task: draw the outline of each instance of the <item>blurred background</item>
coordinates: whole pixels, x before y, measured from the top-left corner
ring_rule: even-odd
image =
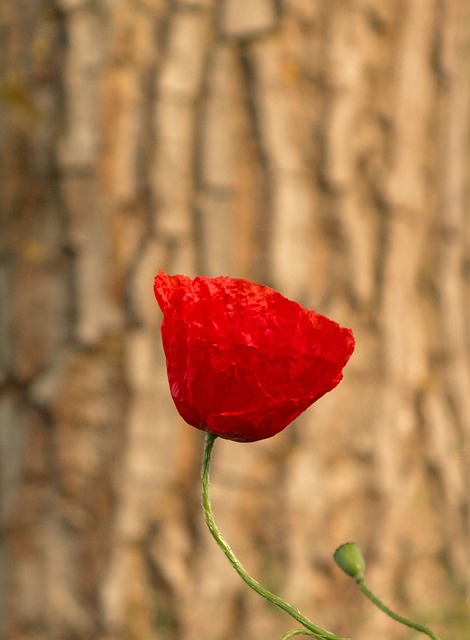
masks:
[[[159,330],[161,316],[151,291],[155,272],[237,276],[263,283],[353,329],[358,343],[342,383],[281,434],[268,441],[246,444],[217,441],[212,481],[215,518],[245,565],[265,586],[274,589],[322,626],[356,640],[408,640],[417,636],[376,612],[331,559],[337,545],[353,539],[364,549],[369,584],[390,606],[435,628],[445,640],[464,640],[470,636],[470,191],[470,0],[2,0],[0,4],[0,315],[0,637],[4,640],[257,640],[276,638],[295,625],[243,585],[206,531],[198,501],[203,434],[181,422],[168,391]]]

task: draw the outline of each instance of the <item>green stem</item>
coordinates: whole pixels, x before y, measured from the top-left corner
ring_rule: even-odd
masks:
[[[309,631],[305,629],[297,628],[299,629],[293,629],[285,633],[280,639],[281,640],[290,640],[292,637],[300,635],[314,637],[312,633],[312,632]]]
[[[396,621],[417,631],[423,633],[433,640],[440,640],[439,636],[423,625],[409,620],[395,613],[385,605],[370,591],[365,582],[364,577],[358,577],[356,581],[364,595],[384,613]]]
[[[307,618],[298,610],[265,588],[249,575],[236,556],[216,525],[212,511],[209,489],[210,481],[210,464],[213,447],[217,436],[207,432],[205,440],[203,462],[201,475],[202,479],[202,504],[206,523],[213,537],[218,545],[224,553],[235,570],[242,579],[247,585],[261,596],[288,614],[312,633],[308,635],[312,635],[320,640],[347,640],[336,635],[316,625]]]

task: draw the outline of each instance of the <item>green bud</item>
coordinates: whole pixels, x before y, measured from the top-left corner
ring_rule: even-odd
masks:
[[[356,579],[364,578],[365,562],[359,547],[356,543],[348,542],[337,548],[334,554],[334,559],[339,567],[348,575]]]

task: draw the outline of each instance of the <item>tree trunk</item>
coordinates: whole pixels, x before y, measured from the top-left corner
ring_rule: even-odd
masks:
[[[170,399],[159,332],[161,316],[152,295],[155,272],[239,276],[262,282],[353,329],[358,345],[340,386],[274,439],[248,445],[216,441],[212,485],[214,508],[219,525],[250,572],[321,625],[349,638],[400,640],[411,635],[371,606],[330,558],[337,545],[354,538],[366,556],[368,583],[389,605],[434,627],[445,639],[464,640],[469,634],[470,530],[470,301],[469,128],[470,0],[35,0],[3,0],[0,9],[3,60],[0,69],[1,334],[0,365],[0,637],[4,640],[226,640],[276,638],[295,624],[263,602],[239,580],[206,531],[199,503],[202,434],[181,422]]]

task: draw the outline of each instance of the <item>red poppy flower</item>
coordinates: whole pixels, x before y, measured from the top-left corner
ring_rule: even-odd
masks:
[[[177,409],[186,422],[197,428],[231,440],[247,442],[260,440],[277,434],[313,403],[337,385],[342,378],[342,370],[354,349],[354,339],[351,331],[326,318],[287,299],[272,289],[242,279],[198,277],[193,280],[183,275],[169,276],[161,270],[155,279],[154,292],[163,314],[161,330],[171,394]]]

